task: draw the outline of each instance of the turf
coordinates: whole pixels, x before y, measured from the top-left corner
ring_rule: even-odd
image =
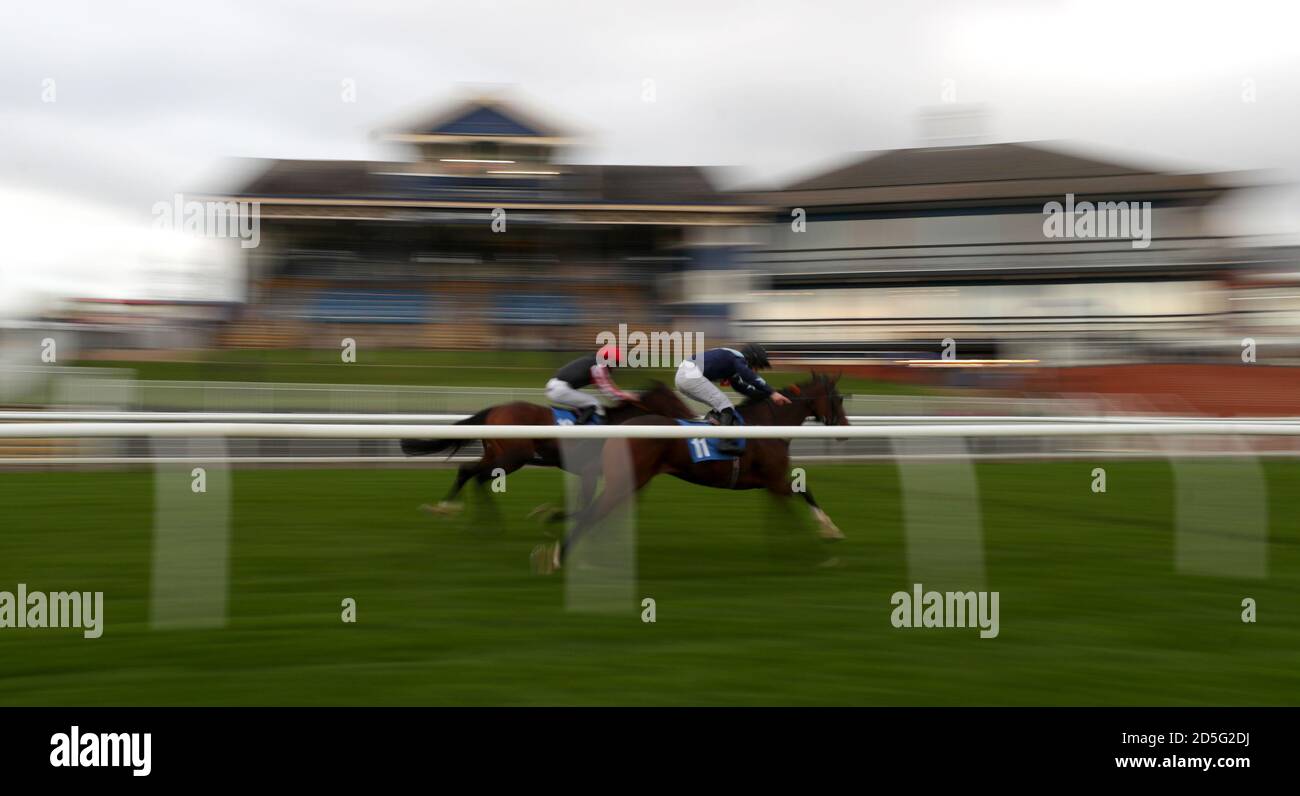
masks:
[[[524,515],[531,506],[557,497],[562,486],[555,471],[521,470],[495,500],[506,523],[495,527],[481,502],[456,519],[436,520],[414,511],[417,504],[443,492],[447,470],[242,470],[234,473],[229,623],[225,629],[156,631],[147,627],[154,478],[149,471],[0,473],[0,589],[103,590],[106,602],[105,634],[90,641],[74,630],[0,629],[0,705],[576,704],[1237,705],[1300,704],[1300,557],[1296,524],[1300,467],[1283,461],[1266,465],[1270,502],[1269,576],[1264,581],[1206,577],[1175,572],[1172,475],[1164,463],[1111,462],[1105,495],[1090,492],[1092,463],[979,464],[988,587],[1001,594],[1001,634],[981,640],[974,630],[901,630],[890,626],[891,593],[909,588],[898,472],[888,465],[809,465],[809,485],[849,537],[832,548],[840,566],[819,567],[828,550],[807,524],[782,519],[760,494],[705,490],[664,478],[650,486],[639,505],[639,595],[656,599],[657,622],[643,623],[635,600],[618,616],[566,612],[561,578],[530,575],[527,552],[543,537]],[[1240,621],[1242,597],[1258,601],[1259,622]],[[357,600],[357,623],[340,621],[340,601]]]
[[[359,350],[356,362],[342,363],[339,350],[238,350],[224,349],[184,353],[166,361],[110,360],[86,360],[73,363],[82,366],[130,368],[143,380],[181,380],[422,386],[456,386],[541,388],[557,369],[584,352],[572,352]],[[846,375],[839,384],[842,393],[920,395],[938,392],[925,387]],[[652,379],[672,384],[673,370],[645,368],[619,374],[620,384],[633,390],[646,386]],[[807,377],[803,371],[774,371],[767,376],[775,384],[793,383]]]

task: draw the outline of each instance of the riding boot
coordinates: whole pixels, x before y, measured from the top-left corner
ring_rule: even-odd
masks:
[[[599,408],[593,405],[589,405],[578,410],[575,417],[575,425],[580,426],[588,424],[593,418]]]
[[[743,452],[741,438],[719,438],[717,448],[718,452],[725,455],[739,455]],[[730,407],[718,413],[718,425],[723,426],[741,425],[740,417],[734,407]]]

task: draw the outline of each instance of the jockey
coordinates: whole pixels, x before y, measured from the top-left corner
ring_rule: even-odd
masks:
[[[615,401],[633,400],[634,396],[619,389],[610,375],[611,368],[622,364],[622,358],[617,345],[606,345],[597,352],[574,360],[559,369],[546,385],[545,396],[552,402],[572,408],[577,412],[575,425],[583,425],[590,421],[594,413],[604,414],[602,403],[593,395],[582,392],[580,388],[595,384],[603,395]]]
[[[732,425],[740,422],[739,414],[725,394],[713,382],[729,383],[738,392],[750,398],[771,398],[776,404],[788,404],[790,399],[776,391],[753,371],[770,367],[766,352],[760,345],[749,343],[738,350],[727,348],[716,348],[707,350],[693,358],[682,361],[678,368],[675,380],[676,387],[686,395],[710,406],[709,419],[719,425]],[[736,454],[740,452],[740,441],[735,439],[720,439],[718,448],[723,453]]]

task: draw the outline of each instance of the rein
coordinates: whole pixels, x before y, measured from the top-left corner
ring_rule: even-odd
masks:
[[[803,396],[791,396],[784,392],[780,393],[785,396],[792,404],[803,402],[814,402],[823,398],[831,399],[833,396],[817,396],[813,397]],[[777,418],[777,406],[770,398],[760,403],[754,405],[757,407],[764,407],[767,409],[769,418],[774,422]],[[804,415],[800,420],[801,424],[803,419],[811,416],[820,421],[825,425],[829,426],[834,418],[824,418],[814,415]],[[772,425],[781,425],[773,422]]]

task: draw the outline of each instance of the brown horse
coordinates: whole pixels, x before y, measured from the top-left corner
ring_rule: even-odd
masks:
[[[556,438],[531,439],[483,439],[483,456],[478,461],[461,465],[455,481],[446,497],[435,506],[423,505],[421,509],[436,514],[450,514],[460,510],[461,506],[456,499],[465,484],[473,478],[481,486],[499,473],[498,468],[507,475],[526,465],[560,467],[581,476],[583,506],[588,505],[594,496],[600,469],[600,440],[575,442],[565,447],[564,455]],[[655,382],[634,400],[621,402],[606,410],[606,423],[618,424],[639,416],[652,415],[687,419],[695,416],[672,389],[661,383]],[[455,425],[528,425],[551,426],[555,423],[551,408],[521,401],[486,408]],[[471,441],[466,439],[433,440],[402,439],[401,450],[408,455],[427,455],[446,451],[449,457]],[[550,507],[541,506],[533,514],[543,512]]]
[[[562,542],[541,545],[533,550],[533,568],[542,573],[555,572],[577,540],[610,512],[660,474],[668,474],[691,483],[723,489],[764,489],[784,499],[794,495],[789,469],[789,439],[749,439],[743,452],[736,460],[693,463],[686,439],[628,438],[608,441],[603,452],[606,481],[604,491],[594,502],[584,503],[585,508],[572,515],[573,526]],[[810,416],[827,425],[849,425],[836,387],[838,377],[814,374],[811,381],[781,390],[791,403],[780,406],[768,399],[746,401],[737,408],[747,425],[799,426]],[[822,539],[840,539],[844,536],[817,503],[809,490],[799,492],[819,523]],[[627,420],[624,424],[674,425],[676,421],[664,417],[644,416]],[[631,462],[631,468],[617,466],[625,455]],[[626,453],[612,447],[623,444],[629,446]]]

